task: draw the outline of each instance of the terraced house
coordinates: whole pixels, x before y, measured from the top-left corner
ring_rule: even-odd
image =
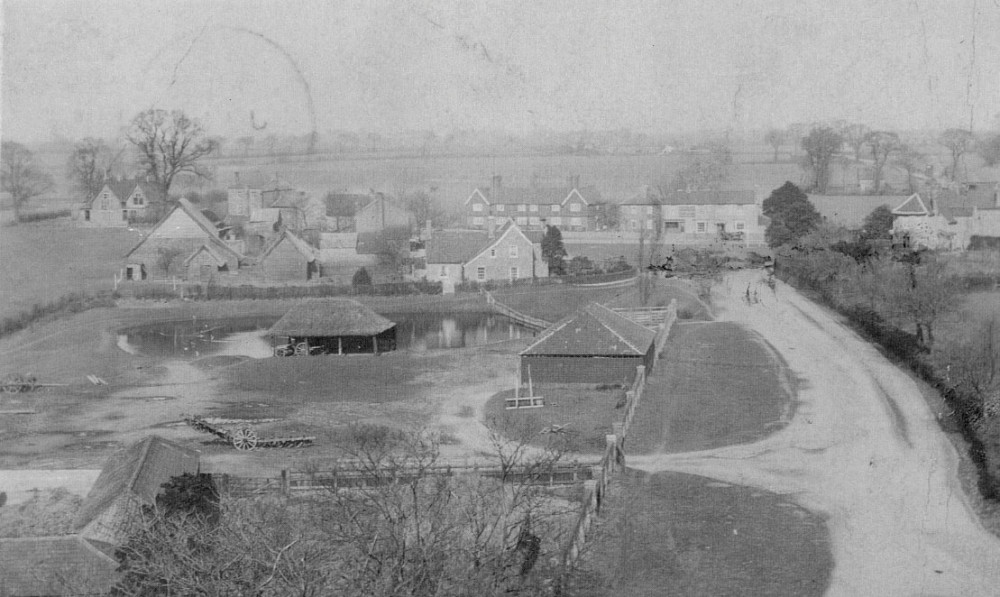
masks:
[[[716,191],[712,190],[663,192],[655,187],[645,187],[638,195],[619,204],[618,215],[620,231],[638,233],[643,231],[655,237],[678,243],[711,240],[721,238],[740,238],[749,243],[763,242],[763,235],[766,225],[762,217],[761,203],[757,201],[754,191]]]
[[[578,176],[568,177],[566,186],[553,188],[534,185],[527,187],[504,187],[501,176],[494,176],[490,188],[477,187],[465,202],[467,226],[472,229],[486,229],[489,216],[500,219],[511,218],[523,230],[542,230],[548,224],[567,231],[583,231],[596,230],[598,215],[602,206],[601,194],[593,187],[580,187]]]

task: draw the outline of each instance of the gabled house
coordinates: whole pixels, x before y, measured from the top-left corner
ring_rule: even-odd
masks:
[[[428,280],[457,284],[464,282],[511,281],[527,278],[548,277],[547,263],[541,258],[541,250],[512,219],[508,219],[501,228],[495,230],[491,219],[488,230],[449,230],[435,231],[426,244],[426,276]]]
[[[931,190],[932,196],[926,198],[917,193],[912,195],[891,210],[894,215],[893,234],[897,236],[905,236],[913,246],[947,250],[964,250],[969,247],[972,236],[989,237],[1000,237],[1000,190],[995,187],[981,192],[970,192],[966,189],[952,190]]]
[[[319,275],[318,258],[318,251],[292,232],[288,230],[284,230],[271,242],[257,258],[253,271],[269,281],[280,282],[307,281]]]
[[[476,187],[465,202],[466,224],[469,229],[486,229],[488,218],[512,218],[521,229],[544,229],[546,225],[553,225],[564,231],[579,231],[596,230],[598,206],[602,204],[601,195],[595,187],[579,187],[579,177],[570,177],[565,187],[551,188],[534,185],[529,187],[505,187],[500,176],[494,176],[490,188]]]
[[[761,207],[753,190],[709,190],[665,192],[649,188],[644,192],[620,204],[618,210],[619,229],[623,232],[644,232],[673,243],[696,242],[714,239],[727,235],[736,235],[751,243],[763,242],[764,226]]]
[[[226,265],[218,265],[217,271],[237,272],[242,255],[222,238],[223,230],[186,199],[180,198],[177,204],[125,257],[125,279],[130,280],[147,280],[155,274],[159,276],[186,275],[190,266],[189,258],[202,251],[204,245],[210,246],[214,252],[210,257],[220,257]]]
[[[164,201],[163,194],[156,185],[139,179],[113,180],[106,183],[98,193],[83,204],[80,209],[80,222],[84,225],[106,227],[128,227],[131,223],[143,219],[150,205]]]
[[[407,209],[386,197],[383,193],[376,193],[373,199],[356,212],[354,216],[354,231],[360,234],[384,231],[390,229],[405,229],[408,233],[415,227],[415,218]]]
[[[199,453],[155,435],[152,435],[128,447],[109,458],[81,506],[74,523],[75,530],[84,538],[93,542],[103,549],[119,545],[126,541],[131,527],[143,506],[153,505],[162,485],[172,478],[186,473],[195,474],[199,472]]]
[[[634,378],[637,366],[642,365],[651,370],[655,353],[654,332],[624,316],[596,303],[591,303],[575,313],[554,324],[543,332],[535,342],[521,352],[520,374],[522,382],[545,383],[617,383],[630,384]]]

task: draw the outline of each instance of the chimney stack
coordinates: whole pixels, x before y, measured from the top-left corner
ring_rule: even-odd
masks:
[[[493,216],[487,216],[487,232],[489,240],[494,240],[496,235],[495,228],[495,220]]]
[[[499,175],[495,175],[492,177],[491,190],[491,201],[495,202],[499,201],[502,187],[502,177]]]

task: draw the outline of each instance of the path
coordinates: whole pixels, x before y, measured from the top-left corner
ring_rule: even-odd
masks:
[[[1000,589],[1000,541],[982,527],[966,499],[957,476],[957,454],[923,399],[915,383],[825,310],[779,282],[775,294],[762,283],[759,271],[734,272],[715,297],[721,319],[739,322],[760,333],[782,356],[798,379],[798,407],[789,426],[764,441],[699,452],[628,457],[628,465],[639,470],[686,472],[786,494],[806,508],[827,515],[835,564],[828,595],[996,595]],[[744,299],[748,284],[759,293],[760,303],[748,305]]]

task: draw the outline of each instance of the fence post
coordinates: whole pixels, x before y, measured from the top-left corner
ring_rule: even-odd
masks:
[[[288,473],[288,469],[281,469],[281,492],[283,496],[288,496],[290,492],[290,486]]]

